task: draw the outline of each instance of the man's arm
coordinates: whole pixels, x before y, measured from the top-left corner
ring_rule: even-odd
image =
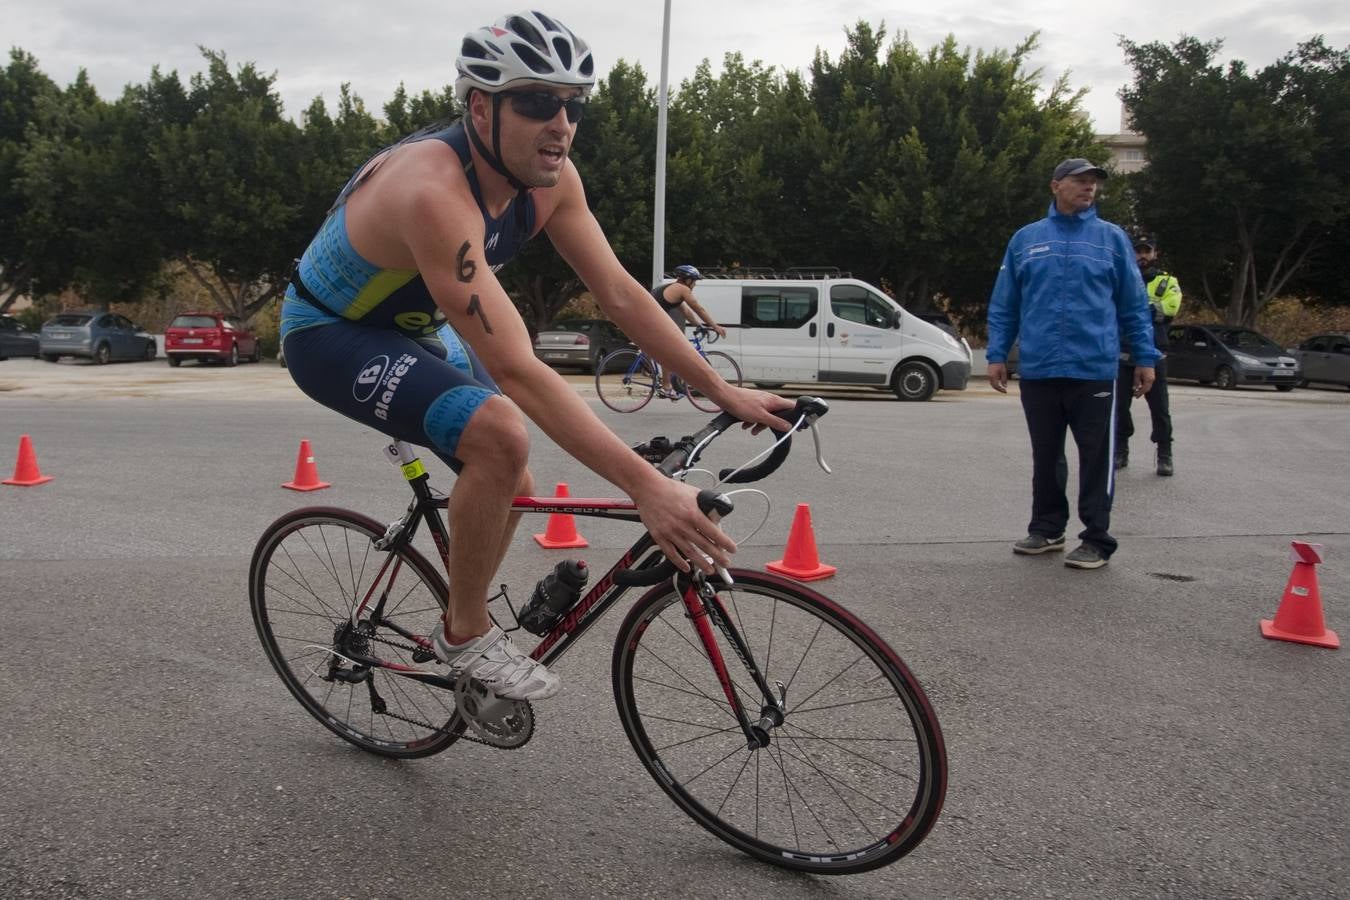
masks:
[[[1169,321],[1178,314],[1183,297],[1177,278],[1169,274],[1160,276],[1159,286],[1161,293],[1155,291],[1151,300],[1155,299],[1165,318]]]
[[[986,372],[989,383],[997,391],[1005,394],[1008,379],[1006,361],[1012,343],[1018,333],[1021,297],[1013,266],[1012,242],[1006,250],[989,303],[987,318],[988,341],[986,351],[987,368]]]
[[[711,314],[697,301],[692,290],[681,284],[676,284],[676,294],[689,308],[694,314],[696,322],[700,322],[710,328],[721,337],[726,337],[726,329],[717,323]]]

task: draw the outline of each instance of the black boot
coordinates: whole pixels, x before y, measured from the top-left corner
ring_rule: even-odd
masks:
[[[1172,453],[1170,445],[1159,445],[1157,449],[1156,472],[1158,476],[1172,476],[1174,472]]]
[[[1114,456],[1114,468],[1117,470],[1127,467],[1129,455],[1128,446],[1122,444],[1116,448]]]

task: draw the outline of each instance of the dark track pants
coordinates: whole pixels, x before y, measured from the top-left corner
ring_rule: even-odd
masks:
[[[1068,523],[1067,464],[1064,454],[1066,430],[1072,433],[1079,452],[1078,516],[1085,526],[1078,539],[1097,547],[1108,559],[1117,549],[1117,542],[1108,532],[1114,485],[1114,380],[1092,381],[1069,379],[1023,379],[1020,383],[1020,394],[1033,450],[1033,488],[1032,515],[1027,532],[1052,537],[1063,534]]]

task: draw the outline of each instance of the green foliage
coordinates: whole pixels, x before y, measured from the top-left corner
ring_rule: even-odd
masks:
[[[1249,325],[1271,299],[1298,285],[1325,288],[1343,280],[1350,187],[1350,53],[1328,49],[1318,37],[1254,75],[1240,61],[1223,68],[1214,62],[1222,44],[1184,37],[1173,44],[1121,42],[1134,73],[1134,83],[1122,93],[1136,128],[1148,136],[1150,165],[1131,180],[1142,222],[1159,235],[1169,261],[1190,295],[1221,311],[1229,323]]]

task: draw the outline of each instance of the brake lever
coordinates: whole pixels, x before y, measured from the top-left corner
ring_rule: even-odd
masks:
[[[817,463],[826,474],[832,474],[832,469],[825,461],[823,456],[822,441],[819,428],[817,426],[817,417],[809,417],[808,422],[814,445],[816,458]]]

